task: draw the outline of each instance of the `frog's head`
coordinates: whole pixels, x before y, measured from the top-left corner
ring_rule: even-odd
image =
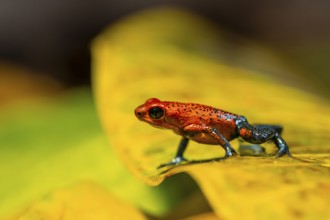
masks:
[[[169,128],[167,122],[165,121],[166,109],[166,108],[163,102],[156,98],[150,98],[143,104],[139,106],[135,109],[135,114],[138,119],[142,121],[146,122],[151,125],[158,128]]]

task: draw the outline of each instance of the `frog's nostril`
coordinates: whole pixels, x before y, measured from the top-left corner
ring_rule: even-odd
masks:
[[[139,109],[135,110],[135,115],[138,117],[142,117],[143,116],[143,112],[138,110]]]

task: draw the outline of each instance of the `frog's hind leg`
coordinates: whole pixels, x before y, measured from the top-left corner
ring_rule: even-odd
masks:
[[[284,155],[287,155],[291,157],[291,154],[289,150],[288,146],[280,134],[282,130],[282,126],[270,125],[253,125],[249,124],[245,118],[241,116],[236,122],[238,132],[241,138],[246,141],[255,144],[260,144],[264,143],[268,141],[273,141],[278,149],[277,157],[280,157]]]

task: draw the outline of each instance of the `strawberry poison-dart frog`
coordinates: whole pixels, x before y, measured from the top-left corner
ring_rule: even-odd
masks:
[[[248,123],[247,119],[243,116],[235,114],[216,108],[205,105],[190,103],[185,103],[165,101],[161,101],[155,98],[151,98],[135,109],[135,114],[138,119],[158,128],[170,129],[182,137],[176,154],[173,160],[168,163],[160,165],[160,167],[179,164],[186,159],[182,156],[190,140],[205,144],[220,145],[225,151],[225,158],[231,157],[237,154],[229,142],[235,138],[239,137],[248,142],[255,144],[260,144],[269,141],[273,141],[278,149],[277,158],[286,155],[291,156],[288,146],[280,134],[276,126],[268,125],[252,125]]]

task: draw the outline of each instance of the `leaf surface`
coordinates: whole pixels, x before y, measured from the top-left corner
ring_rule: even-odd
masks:
[[[139,220],[146,219],[136,208],[119,200],[108,194],[107,190],[104,189],[96,184],[90,183],[81,183],[66,189],[57,190],[49,194],[33,204],[21,213],[11,219],[30,220],[37,220],[41,219],[54,220],[71,220],[75,219],[84,220],[90,220],[95,219],[99,220],[118,219],[134,219]]]
[[[193,176],[206,195],[218,216],[227,219],[236,219],[243,215],[248,219],[260,218],[265,219],[289,219],[310,218],[322,219],[330,215],[326,207],[330,200],[327,196],[330,189],[329,161],[330,145],[330,123],[329,116],[330,110],[328,101],[293,87],[286,78],[276,79],[269,73],[274,69],[289,73],[289,69],[271,61],[272,55],[253,44],[244,43],[252,57],[247,61],[253,65],[256,59],[267,64],[268,68],[260,68],[255,65],[248,67],[241,64],[240,59],[226,59],[243,51],[233,47],[233,52],[227,49],[233,44],[225,40],[227,35],[200,18],[177,10],[157,10],[146,12],[130,17],[107,30],[94,41],[93,48],[93,79],[97,103],[103,125],[116,152],[132,173],[150,185],[159,185],[165,178],[180,172],[187,172]],[[280,124],[284,126],[283,136],[289,145],[294,158],[282,158],[276,159],[270,156],[258,157],[239,157],[219,162],[181,165],[160,170],[156,168],[159,164],[170,161],[174,155],[180,138],[169,131],[159,130],[137,120],[133,113],[135,108],[152,96],[164,100],[201,103],[206,104],[246,116],[253,123]],[[207,159],[224,156],[224,151],[218,146],[208,146],[190,142],[185,156],[189,159]],[[268,153],[272,152],[273,144],[265,145]],[[233,140],[232,144],[236,149],[239,143]]]

